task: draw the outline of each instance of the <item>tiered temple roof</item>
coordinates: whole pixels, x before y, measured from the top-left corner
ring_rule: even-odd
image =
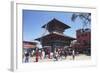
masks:
[[[41,27],[44,28],[48,30],[49,32],[49,34],[39,37],[41,38],[34,39],[39,41],[42,42],[43,47],[44,46],[48,46],[56,44],[54,43],[59,43],[59,46],[61,44],[70,45],[70,42],[74,40],[75,40],[75,38],[65,35],[62,33],[66,30],[65,29],[71,28],[71,27],[60,21],[54,18],[54,19],[50,21],[46,24]]]

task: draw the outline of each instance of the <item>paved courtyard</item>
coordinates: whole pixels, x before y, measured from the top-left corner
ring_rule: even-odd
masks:
[[[76,58],[74,60],[87,60],[91,59],[91,56],[83,55],[85,54],[80,54],[74,57]],[[55,63],[56,59],[52,58],[53,59],[44,58],[46,59],[41,59],[39,58],[38,62],[53,62],[54,61]],[[58,59],[58,61],[66,61],[64,60],[69,61],[73,60],[73,58],[72,56],[67,56],[66,58],[64,57]],[[36,58],[34,57],[30,57],[29,60],[30,64],[31,62],[35,62],[36,60]],[[23,60],[25,60],[24,58]]]

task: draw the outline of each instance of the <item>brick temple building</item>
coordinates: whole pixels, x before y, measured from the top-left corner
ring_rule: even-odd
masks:
[[[60,48],[60,47],[64,48],[66,46],[70,46],[71,43],[74,39],[75,41],[75,38],[65,35],[64,32],[65,30],[71,28],[71,27],[60,21],[54,18],[54,19],[50,21],[46,24],[41,27],[44,28],[48,30],[49,34],[45,35],[42,36],[42,37],[34,39],[36,40],[40,42],[41,42],[42,46],[42,47],[49,46],[50,47],[50,51],[54,52],[56,48]]]
[[[28,48],[32,49],[30,48],[36,48],[37,43],[36,42],[24,41],[23,42],[23,48],[26,49],[30,49]]]
[[[36,49],[37,45],[37,43],[35,42],[27,41],[23,41],[23,54],[26,52],[32,53],[31,52]]]
[[[76,43],[73,44],[75,45],[71,46],[77,51],[81,53],[86,53],[90,54],[91,52],[91,30],[88,28],[84,29],[78,29],[76,32],[76,41],[77,39]]]

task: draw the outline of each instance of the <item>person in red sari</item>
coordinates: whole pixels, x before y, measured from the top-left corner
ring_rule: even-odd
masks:
[[[48,57],[50,60],[50,49],[48,49]]]
[[[37,47],[36,49],[36,62],[38,62],[39,56],[39,52]]]

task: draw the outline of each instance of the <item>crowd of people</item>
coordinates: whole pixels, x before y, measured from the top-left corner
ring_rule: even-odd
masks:
[[[33,57],[35,60],[35,62],[39,62],[39,60],[48,59],[53,59],[54,61],[58,61],[60,59],[65,59],[68,58],[66,57],[70,55],[71,56],[72,56],[73,61],[75,58],[75,54],[76,56],[75,50],[69,50],[65,48],[55,48],[55,50],[53,51],[50,50],[50,47],[49,49],[47,48],[44,49],[43,47],[42,49],[36,48],[37,49],[28,51],[29,49],[24,53],[24,59],[25,57],[24,62],[29,62],[30,57]]]

